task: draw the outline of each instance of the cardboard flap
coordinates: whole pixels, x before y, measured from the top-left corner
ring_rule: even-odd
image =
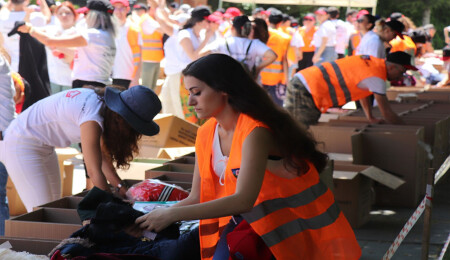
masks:
[[[374,166],[371,166],[361,171],[360,173],[390,188],[395,190],[396,189],[400,186],[406,182],[401,179],[393,175]]]
[[[329,159],[332,160],[338,161],[353,162],[353,156],[352,154],[340,153],[328,153]]]
[[[333,178],[336,179],[351,180],[355,178],[359,173],[360,172],[350,171],[345,171],[335,170],[333,173]]]

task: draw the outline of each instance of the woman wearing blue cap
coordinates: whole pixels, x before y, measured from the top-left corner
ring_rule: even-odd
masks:
[[[137,143],[142,135],[156,135],[159,131],[159,127],[153,120],[154,116],[161,110],[161,104],[156,94],[145,86],[136,86],[122,92],[116,88],[108,87],[96,90],[83,88],[64,91],[41,100],[33,105],[17,117],[0,136],[0,161],[5,164],[7,170],[27,210],[31,211],[33,207],[60,198],[61,194],[59,165],[54,147],[65,147],[73,143],[81,142],[87,170],[94,185],[103,190],[109,190],[107,180],[122,196],[126,193],[126,188],[114,169],[113,161],[118,168],[127,167],[138,149]]]

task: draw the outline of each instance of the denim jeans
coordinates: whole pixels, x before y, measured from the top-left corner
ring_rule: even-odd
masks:
[[[9,219],[9,209],[6,194],[6,187],[8,176],[8,174],[4,165],[0,162],[0,236],[4,236],[5,226],[5,220]]]

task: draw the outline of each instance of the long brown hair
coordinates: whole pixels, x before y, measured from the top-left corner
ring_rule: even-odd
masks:
[[[105,103],[103,113],[104,122],[103,123],[102,146],[103,144],[102,150],[107,152],[111,157],[112,161],[116,163],[116,167],[124,169],[129,168],[130,164],[134,157],[139,151],[138,142],[142,136],[142,135],[131,127],[120,115],[108,108]],[[104,92],[104,88],[95,88],[96,92],[99,96],[99,98],[103,99]],[[111,86],[121,90],[125,90],[123,87]]]
[[[219,54],[211,54],[195,61],[189,64],[182,72],[184,76],[192,76],[202,81],[214,90],[223,92],[228,94],[228,102],[234,110],[246,114],[255,119],[267,125],[273,133],[274,140],[278,144],[281,155],[289,167],[297,168],[298,174],[306,173],[309,169],[307,161],[312,162],[318,171],[322,171],[326,164],[328,156],[316,149],[317,143],[309,132],[285,110],[274,103],[265,90],[259,86],[237,61],[227,55]]]

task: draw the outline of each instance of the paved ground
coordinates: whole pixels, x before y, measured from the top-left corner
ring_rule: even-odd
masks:
[[[363,252],[362,259],[366,260],[380,260],[388,249],[415,209],[385,208],[374,208],[371,213],[370,222],[355,231],[356,236]],[[429,259],[437,259],[446,240],[450,232],[450,177],[448,172],[447,175],[439,182],[435,188],[435,195],[433,201],[431,228],[431,233],[429,255]],[[423,227],[423,216],[422,216],[401,245],[392,259],[421,259],[421,247]]]

